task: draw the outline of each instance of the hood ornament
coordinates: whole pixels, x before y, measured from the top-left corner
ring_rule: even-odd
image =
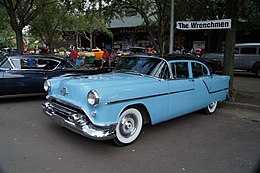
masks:
[[[64,97],[67,93],[68,95],[68,89],[65,87],[63,87],[61,91],[61,93]]]

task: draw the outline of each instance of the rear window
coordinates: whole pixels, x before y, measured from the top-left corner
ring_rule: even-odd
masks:
[[[175,79],[182,79],[189,78],[188,62],[175,62],[177,63],[173,63],[171,64],[173,71],[173,75]]]

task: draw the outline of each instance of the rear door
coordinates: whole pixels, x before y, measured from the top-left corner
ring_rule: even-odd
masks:
[[[192,77],[194,81],[196,93],[195,92],[194,105],[194,109],[197,110],[205,107],[211,102],[210,99],[211,99],[209,93],[213,89],[217,87],[212,87],[207,85],[208,83],[212,83],[214,79],[212,77],[210,74],[210,73],[206,66],[199,62],[191,62],[192,73]]]

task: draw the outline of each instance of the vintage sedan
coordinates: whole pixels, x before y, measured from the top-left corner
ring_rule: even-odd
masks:
[[[80,74],[93,74],[106,72],[109,69],[79,69],[72,63],[63,58],[55,56],[47,55],[39,55],[37,54],[33,55],[29,55],[23,54],[25,55],[3,56],[0,57],[0,98],[14,97],[23,96],[45,94],[47,92],[43,89],[44,81],[48,79],[53,77],[65,75]]]
[[[43,112],[50,118],[63,126],[84,136],[98,140],[113,139],[115,143],[120,146],[126,145],[135,141],[139,135],[144,123],[151,123],[152,125],[184,115],[194,111],[203,109],[208,114],[215,113],[218,103],[228,99],[229,83],[229,77],[216,75],[211,74],[207,66],[199,61],[187,59],[167,59],[144,55],[132,55],[130,56],[121,57],[114,71],[106,74],[92,75],[86,75],[74,77],[66,77],[51,79],[46,81],[44,87],[47,92],[48,90],[47,101],[42,104]]]

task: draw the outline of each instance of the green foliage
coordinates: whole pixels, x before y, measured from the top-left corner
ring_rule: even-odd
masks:
[[[5,9],[1,6],[0,7],[0,24],[1,22],[0,29],[0,48],[9,47],[16,47],[16,43],[14,42],[15,34],[10,25],[9,18],[7,14]]]
[[[62,36],[64,28],[67,28],[68,23],[69,24],[67,6],[57,1],[58,2],[47,5],[41,13],[39,13],[37,17],[33,21],[30,26],[30,33],[31,33],[33,37],[37,38],[50,47],[52,51],[56,43],[63,40]]]
[[[242,9],[241,10],[241,14],[239,20],[240,21],[239,25],[239,29],[240,29],[244,30],[249,31],[257,29],[260,29],[260,3],[258,3],[254,1],[250,0],[246,0],[244,5]]]
[[[82,36],[87,36],[87,34],[90,34],[96,31],[107,33],[111,38],[112,36],[112,34],[107,28],[106,22],[103,20],[102,15],[98,14],[95,10],[91,9],[89,9],[89,10],[83,13],[80,13],[74,16],[71,16],[71,21],[70,30],[71,30],[78,34]]]
[[[52,3],[52,0],[26,0],[20,1],[22,0],[17,1],[11,0],[1,0],[0,2],[0,6],[5,8],[9,18],[10,24],[16,35],[16,40],[18,53],[22,55],[23,51],[24,44],[22,31],[24,27],[30,24],[32,20],[34,20],[36,17],[42,10],[46,5]]]

